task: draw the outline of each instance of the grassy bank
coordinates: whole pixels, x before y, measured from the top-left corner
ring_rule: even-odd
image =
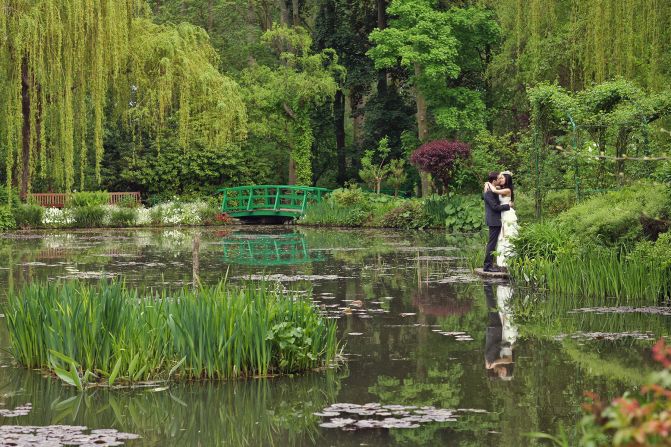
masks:
[[[103,282],[93,285],[75,282],[36,284],[10,295],[4,309],[10,337],[10,351],[18,363],[26,367],[48,369],[67,382],[81,388],[88,382],[113,385],[119,382],[130,382],[175,379],[222,379],[299,372],[323,366],[334,360],[338,347],[335,324],[321,317],[308,301],[285,295],[268,284],[250,284],[245,287],[232,287],[222,283],[196,290],[183,289],[173,294],[142,295],[118,282]]]
[[[323,202],[312,205],[306,210],[306,214],[299,220],[297,224],[321,226],[389,228],[407,229],[444,228],[451,232],[477,232],[485,225],[482,201],[480,195],[459,195],[455,194],[433,195],[422,199],[393,197],[388,195],[365,192],[356,186],[332,191]]]
[[[642,298],[653,301],[671,297],[671,236],[668,229],[671,216],[671,196],[655,184],[639,184],[618,191],[600,195],[580,203],[554,218],[541,223],[523,224],[518,238],[514,241],[516,254],[509,269],[516,284],[569,295],[635,299]]]

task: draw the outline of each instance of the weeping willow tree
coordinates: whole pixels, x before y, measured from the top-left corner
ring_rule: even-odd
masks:
[[[246,136],[247,114],[238,84],[218,71],[218,57],[205,30],[187,23],[176,25],[157,25],[146,19],[135,19],[133,23],[133,38],[131,45],[129,68],[129,97],[121,104],[131,104],[122,114],[125,118],[124,123],[139,135],[143,131],[147,131],[160,141],[161,132],[174,121],[176,125],[180,147],[188,150],[189,144],[196,142],[206,146],[224,149],[228,143],[242,140]]]
[[[491,68],[492,75],[502,80],[511,77],[520,84],[529,83],[534,84],[540,81],[559,81],[562,86],[574,91],[579,90],[593,83],[599,83],[618,76],[633,80],[646,88],[658,90],[668,85],[670,65],[668,55],[671,48],[671,7],[666,0],[603,0],[595,1],[573,0],[497,0],[489,2],[497,13],[506,37],[503,48]]]
[[[25,199],[36,177],[51,189],[71,191],[78,176],[80,188],[84,185],[85,169],[93,163],[96,179],[100,181],[100,162],[102,158],[104,126],[111,113],[127,118],[123,121],[132,128],[149,127],[157,139],[167,117],[177,114],[180,142],[185,148],[192,135],[218,146],[244,137],[246,120],[244,107],[235,84],[216,70],[217,60],[204,31],[188,25],[158,27],[144,18],[145,4],[140,0],[0,0],[0,151],[4,157],[8,187],[18,186],[21,197]]]

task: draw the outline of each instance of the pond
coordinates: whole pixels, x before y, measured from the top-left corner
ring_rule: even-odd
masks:
[[[214,228],[113,230],[6,234],[0,240],[0,283],[3,291],[17,289],[31,281],[81,278],[119,277],[136,287],[173,288],[191,284],[196,276],[203,283],[265,278],[309,296],[326,316],[337,319],[345,361],[340,367],[302,375],[240,381],[173,384],[159,387],[117,390],[95,389],[82,393],[36,371],[15,368],[6,353],[0,353],[0,438],[25,436],[19,445],[55,445],[67,435],[78,445],[206,446],[311,445],[333,446],[388,445],[504,446],[535,445],[524,433],[540,431],[553,432],[576,423],[584,390],[593,390],[608,398],[634,388],[654,366],[649,359],[654,339],[670,333],[671,311],[662,307],[638,307],[634,304],[551,298],[540,301],[501,282],[483,282],[469,273],[464,257],[481,248],[473,238],[448,236],[441,232],[406,232],[239,226]],[[8,337],[0,317],[0,349],[8,348]],[[116,434],[108,429],[141,436],[136,440]],[[514,305],[520,317],[511,319]]]

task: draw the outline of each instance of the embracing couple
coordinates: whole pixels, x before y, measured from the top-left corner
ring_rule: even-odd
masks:
[[[489,174],[488,181],[484,186],[483,197],[485,204],[485,213],[486,223],[489,228],[489,235],[483,269],[484,272],[501,272],[507,267],[507,259],[514,253],[511,239],[517,236],[518,230],[517,216],[513,208],[514,204],[514,189],[512,175],[508,170],[500,173],[494,171]],[[494,265],[494,252],[497,253],[496,265]]]

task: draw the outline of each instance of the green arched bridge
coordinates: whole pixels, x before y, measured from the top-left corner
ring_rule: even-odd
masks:
[[[221,211],[233,217],[244,219],[263,217],[291,219],[301,217],[309,205],[313,203],[321,202],[324,196],[330,190],[323,188],[286,185],[255,185],[251,186],[243,186],[219,189],[219,193],[223,193]]]

